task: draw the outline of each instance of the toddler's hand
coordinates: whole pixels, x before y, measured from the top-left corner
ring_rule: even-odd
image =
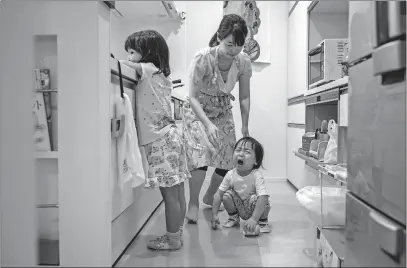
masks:
[[[250,232],[254,232],[257,224],[257,221],[252,218],[251,218],[247,220],[244,225],[245,230]]]
[[[213,218],[211,222],[211,225],[213,230],[217,230],[219,225],[220,225],[220,221],[218,216],[213,216]]]

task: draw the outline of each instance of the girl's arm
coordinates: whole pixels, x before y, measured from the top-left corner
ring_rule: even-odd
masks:
[[[246,72],[241,75],[239,79],[239,98],[241,114],[242,122],[242,132],[243,136],[247,136],[249,135],[248,130],[248,125],[250,109],[250,74]]]
[[[219,189],[218,189],[214,196],[214,198],[212,206],[212,213],[213,217],[218,215],[219,210],[222,200],[223,196],[225,192]]]
[[[139,79],[142,75],[142,67],[140,63],[131,62],[126,60],[120,60],[121,63],[135,70],[136,72],[136,80],[140,80]]]

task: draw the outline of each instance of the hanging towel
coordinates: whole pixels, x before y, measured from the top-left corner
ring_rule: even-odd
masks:
[[[133,179],[133,185],[140,180],[144,181],[144,173],[140,151],[138,144],[138,140],[133,113],[132,104],[127,94],[123,94],[123,99],[119,96],[117,96],[116,107],[116,118],[120,118],[123,114],[125,117],[125,122],[123,122],[125,130],[122,136],[117,138],[117,149],[118,171],[118,185],[121,190],[128,180]]]

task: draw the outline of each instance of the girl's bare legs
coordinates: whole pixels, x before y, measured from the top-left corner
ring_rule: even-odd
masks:
[[[180,249],[182,245],[181,240],[179,229],[182,222],[183,222],[183,218],[181,218],[181,209],[179,199],[179,193],[180,189],[179,185],[176,185],[172,187],[160,187],[160,191],[164,201],[165,206],[166,226],[166,235],[157,237],[157,238],[149,241],[147,245],[148,248],[156,250],[176,250]]]
[[[180,208],[180,212],[181,218],[182,219],[180,225],[183,226],[183,221],[185,217],[186,213],[186,206],[184,182],[182,182],[182,183],[178,185],[179,189],[178,195],[178,199]]]
[[[183,245],[183,230],[184,220],[186,213],[186,206],[185,193],[184,182],[177,186],[179,186],[178,198],[179,202],[180,210],[180,214],[181,220],[179,229],[180,233],[181,242]]]
[[[214,195],[217,191],[222,182],[224,177],[223,177],[219,175],[215,172],[213,172],[211,179],[210,184],[203,198],[203,203],[205,203],[207,205],[212,206],[214,197]]]
[[[177,233],[181,224],[181,210],[179,200],[179,185],[175,185],[177,186],[169,187],[160,187],[160,189],[164,202],[165,206],[166,226],[167,232],[172,233]]]
[[[191,176],[192,176],[189,180],[190,198],[188,208],[188,212],[186,213],[186,217],[190,222],[195,223],[197,222],[199,209],[199,195],[205,178],[206,172],[205,170],[195,170],[190,172]]]

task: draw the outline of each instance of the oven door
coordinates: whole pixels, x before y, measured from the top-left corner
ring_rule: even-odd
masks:
[[[308,57],[309,63],[309,88],[313,88],[315,84],[319,82],[324,80],[324,46],[322,43],[321,45],[309,51]]]

